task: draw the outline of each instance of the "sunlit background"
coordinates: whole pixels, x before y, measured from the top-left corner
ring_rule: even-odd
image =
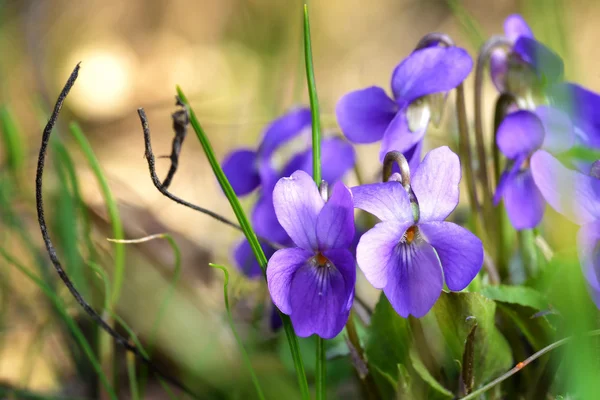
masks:
[[[80,77],[66,103],[57,132],[74,158],[82,196],[87,206],[100,259],[110,260],[113,246],[104,239],[112,236],[103,196],[90,166],[68,130],[69,121],[78,121],[99,160],[118,205],[128,239],[161,232],[173,232],[183,253],[182,276],[156,331],[157,356],[172,373],[197,379],[194,383],[209,395],[247,377],[224,312],[221,274],[207,266],[210,261],[232,266],[231,250],[242,234],[218,222],[168,201],[153,187],[144,158],[142,130],[135,109],[143,106],[148,113],[156,156],[169,155],[173,135],[171,114],[175,109],[175,85],[183,87],[221,159],[234,147],[254,146],[265,124],[294,105],[307,104],[301,31],[301,1],[292,0],[176,0],[172,1],[62,0],[0,0],[0,106],[9,107],[23,136],[24,163],[9,213],[19,217],[19,229],[0,224],[0,241],[32,271],[38,262],[54,275],[43,252],[33,206],[35,163],[42,129],[52,104],[74,66],[81,61]],[[592,0],[381,0],[369,2],[354,0],[311,1],[311,20],[316,77],[324,127],[337,131],[333,110],[338,99],[348,91],[376,84],[388,89],[392,68],[409,53],[424,34],[434,31],[445,32],[473,54],[488,36],[501,33],[504,17],[521,11],[540,40],[548,44],[565,59],[567,77],[600,92],[600,74],[598,45],[600,2]],[[63,331],[46,299],[34,283],[0,260],[2,303],[0,322],[0,383],[29,390],[52,391],[64,385],[72,396],[84,393],[72,355]],[[126,246],[126,277],[117,311],[137,335],[147,341],[173,274],[174,256],[166,241]],[[232,213],[193,134],[187,137],[171,192],[233,219]],[[267,321],[251,328],[248,322],[257,304],[269,304],[265,286],[245,279],[232,267],[231,293],[239,329],[250,344],[269,334]],[[256,353],[256,369],[272,377],[272,393],[295,395],[295,379],[273,353]],[[46,179],[47,210],[55,233],[71,223],[74,217],[60,207],[61,179],[50,162]],[[428,136],[426,147],[448,143],[455,133],[452,105],[447,106],[443,125]],[[358,147],[359,166],[367,178],[378,174],[378,144]],[[83,291],[98,304],[102,291],[102,281],[94,277]],[[67,310],[89,332],[92,325],[70,300]],[[371,306],[378,299],[374,290],[362,282],[357,291]],[[152,381],[145,398],[164,398],[159,385]],[[472,77],[466,82],[468,107],[472,110]],[[158,159],[159,174],[167,173],[168,159]],[[122,397],[129,397],[123,360]],[[58,282],[54,286],[63,299],[70,299]],[[59,253],[65,257],[70,244],[60,243]],[[31,247],[16,233],[20,230],[32,240]],[[286,352],[285,341],[268,344]],[[6,166],[6,151],[0,151],[0,165]],[[243,203],[250,208],[252,197]]]

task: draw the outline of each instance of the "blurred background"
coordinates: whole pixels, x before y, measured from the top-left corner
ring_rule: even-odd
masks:
[[[146,345],[153,338],[155,355],[164,368],[210,398],[243,398],[253,391],[225,316],[221,272],[208,267],[209,261],[231,266],[232,281],[230,287],[235,319],[259,375],[270,379],[264,389],[290,399],[298,395],[285,341],[268,330],[268,322],[256,311],[269,306],[266,288],[259,282],[247,280],[233,268],[231,250],[242,234],[206,216],[196,213],[167,200],[153,187],[144,158],[142,130],[135,109],[143,106],[148,114],[156,156],[170,154],[175,85],[182,86],[221,159],[235,147],[254,147],[265,125],[294,105],[308,103],[302,48],[302,2],[294,0],[175,0],[171,1],[63,0],[0,0],[0,97],[5,131],[17,132],[20,138],[9,150],[9,141],[1,142],[0,163],[2,167],[0,245],[29,270],[44,278],[60,299],[61,307],[52,304],[37,284],[0,258],[0,387],[85,397],[95,390],[102,392],[86,358],[55,309],[62,307],[93,343],[94,327],[57,280],[42,246],[33,203],[35,163],[43,125],[59,92],[75,64],[81,60],[81,73],[59,120],[45,178],[46,211],[60,255],[80,290],[101,310],[103,281],[86,265],[93,247],[97,263],[110,273],[115,247],[105,239],[113,236],[106,203],[87,158],[70,133],[69,122],[77,121],[88,139],[115,198],[126,238],[137,238],[153,233],[172,232],[182,253],[181,275],[176,274],[174,252],[166,241],[125,246],[125,278],[116,312]],[[328,130],[337,130],[333,110],[338,99],[346,92],[375,84],[388,89],[392,70],[427,32],[445,32],[474,55],[482,42],[492,34],[501,34],[503,19],[518,11],[529,21],[537,37],[565,58],[567,80],[574,80],[595,91],[600,91],[597,44],[600,3],[593,0],[379,0],[373,3],[356,0],[311,1],[311,20],[315,66],[323,123]],[[233,215],[193,134],[189,134],[181,154],[179,169],[170,189],[179,196],[233,219]],[[334,368],[337,395],[348,399],[356,392],[350,365]],[[358,147],[358,163],[365,176],[376,176],[378,144]],[[66,184],[64,162],[56,162],[63,144],[75,166],[80,198],[74,197],[73,182]],[[451,141],[454,122],[444,124],[427,138],[428,148]],[[113,356],[120,360],[121,398],[129,398],[125,356],[119,349]],[[151,375],[144,398],[164,398],[165,393]],[[359,284],[359,295],[372,307],[378,296],[367,285]],[[169,159],[158,159],[159,176],[166,174]],[[467,82],[468,104],[472,111],[472,76]],[[88,219],[82,219],[76,208],[82,206]],[[243,200],[249,209],[253,198]],[[445,114],[453,114],[449,103]]]

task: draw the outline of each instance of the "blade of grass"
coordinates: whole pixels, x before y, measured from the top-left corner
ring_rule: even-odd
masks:
[[[313,178],[317,186],[321,185],[322,178],[321,169],[321,138],[320,115],[319,105],[315,79],[312,52],[312,45],[310,31],[310,25],[308,8],[308,4],[305,3],[303,16],[304,28],[304,51],[308,92],[310,100],[312,127]],[[326,397],[326,353],[324,340],[316,334],[316,396],[317,400],[324,400]]]
[[[254,231],[233,189],[216,158],[212,145],[208,139],[186,97],[180,87],[176,87],[179,98],[189,112],[191,124],[201,144],[213,171],[232,208],[260,266],[264,273],[266,272],[267,260]],[[280,314],[294,363],[302,397],[304,399],[310,399],[310,395],[303,362],[300,352],[298,339],[292,326],[290,317],[280,312]],[[145,114],[141,108],[138,112],[143,120],[145,118]]]
[[[2,248],[0,248],[0,256],[8,263],[12,265],[37,285],[54,305],[56,310],[60,313],[75,338],[81,347],[91,363],[107,393],[111,399],[117,400],[116,394],[105,374],[91,347],[80,328],[69,314],[58,296],[54,294],[53,290],[41,279],[22,265],[11,255]]]
[[[222,270],[224,274],[224,282],[223,286],[224,296],[224,300],[227,314],[230,327],[238,344],[245,364],[249,372],[259,398],[263,400],[265,399],[264,395],[257,377],[252,366],[250,359],[244,347],[243,343],[236,330],[233,319],[229,304],[228,290],[229,278],[229,273],[225,267],[217,264],[209,263],[211,267]]]
[[[4,155],[10,171],[13,177],[17,183],[22,180],[18,179],[22,176],[23,170],[26,160],[26,152],[25,145],[26,141],[21,136],[21,131],[19,128],[15,117],[11,110],[7,106],[0,108],[0,125],[3,134],[2,136],[4,144]]]

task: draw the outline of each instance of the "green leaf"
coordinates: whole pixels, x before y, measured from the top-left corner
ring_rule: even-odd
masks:
[[[475,333],[473,356],[473,368],[475,383],[475,387],[490,380],[511,367],[512,363],[512,354],[507,341],[495,325],[496,303],[489,299],[477,293],[448,293],[444,292],[431,311],[421,322],[433,356],[439,360],[441,368],[445,369],[450,384],[456,384],[461,371],[460,362],[463,358],[467,338],[475,323],[478,327]],[[437,354],[433,353],[438,348]]]
[[[423,363],[416,350],[414,348],[409,351],[410,360],[414,369],[419,376],[435,393],[428,394],[427,398],[449,398],[451,399],[455,397],[453,393],[440,384],[431,374],[427,368]]]
[[[507,303],[530,307],[536,310],[545,310],[549,308],[548,302],[543,294],[529,287],[521,286],[497,285],[499,286],[486,286],[481,292],[481,294],[490,299]]]
[[[395,395],[397,383],[393,386],[390,381],[390,377],[398,377],[398,364],[406,366],[409,362],[409,352],[411,344],[411,333],[408,320],[399,316],[382,292],[372,316],[365,348],[370,370],[373,374],[376,383],[379,388],[383,398],[391,398]]]

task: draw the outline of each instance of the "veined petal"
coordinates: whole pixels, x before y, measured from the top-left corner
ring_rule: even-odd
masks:
[[[358,266],[363,272],[367,280],[377,289],[382,289],[388,284],[388,271],[390,267],[390,260],[394,260],[395,251],[407,229],[412,225],[412,221],[402,223],[391,221],[379,223],[361,236],[356,250]]]
[[[565,151],[573,146],[575,139],[575,134],[573,125],[568,115],[560,110],[556,108],[548,106],[540,106],[536,108],[535,113],[543,125],[545,134],[542,146],[543,149],[556,153]]]
[[[261,236],[273,242],[283,245],[291,245],[291,240],[287,233],[278,221],[273,204],[273,198],[271,194],[263,193],[258,199],[254,207],[251,217],[253,227],[257,235]]]
[[[450,150],[447,146],[443,146],[430,151],[425,157],[415,172],[412,174],[411,185],[419,203],[420,213],[420,221],[425,222],[443,220],[452,212],[457,205],[459,200],[459,184],[461,177],[460,162],[458,156]]]
[[[512,14],[505,19],[504,23],[504,27],[505,35],[511,42],[515,42],[519,37],[523,36],[531,38],[534,38],[533,32],[527,23],[521,15],[517,14]]]
[[[279,180],[274,189],[273,194],[273,202],[278,221],[297,246],[307,250],[316,250],[318,246],[316,231],[317,218],[324,205],[324,201],[321,197],[317,188],[311,177],[305,171],[296,171],[288,178],[283,178]]]
[[[436,254],[432,246],[421,240],[416,240],[410,244],[402,244],[397,246],[389,261],[388,272],[388,281],[383,290],[392,306],[400,316],[407,318],[410,314],[418,318],[424,316],[432,307],[440,296],[443,286],[442,270]]]
[[[275,120],[266,128],[263,138],[258,150],[259,158],[268,160],[276,149],[284,143],[292,139],[301,133],[305,129],[311,127],[311,114],[310,109],[304,107],[294,109]]]
[[[384,160],[386,154],[391,151],[399,151],[403,153],[414,147],[424,136],[426,128],[413,132],[409,129],[406,114],[406,109],[401,109],[389,125],[383,137],[380,153],[380,161]]]
[[[577,130],[578,137],[583,144],[589,146],[596,148],[600,148],[600,113],[597,112],[600,108],[600,95],[575,84],[569,83],[564,83],[553,86],[550,91],[550,98],[553,105],[561,109],[571,117]]]
[[[339,268],[330,261],[326,266],[318,266],[311,263],[305,264],[297,270],[292,280],[290,292],[291,318],[296,334],[300,337],[307,337],[314,334],[326,339],[331,339],[339,334],[347,321],[349,314],[348,303],[350,302],[349,293],[353,293],[347,286],[347,278],[349,282],[353,280],[351,276],[345,277]]]
[[[532,112],[525,110],[520,110],[507,115],[498,128],[496,143],[501,152],[510,159],[514,159],[523,154],[529,154],[540,148],[544,140],[544,126],[538,117]]]
[[[381,140],[387,127],[394,117],[398,109],[398,105],[391,99],[387,95],[383,89],[379,87],[373,86],[368,88],[348,93],[341,98],[336,107],[336,114],[339,126],[346,137],[353,143],[371,143]]]
[[[234,258],[237,266],[244,275],[249,278],[254,278],[262,276],[262,271],[249,243],[245,238],[234,248]],[[276,251],[271,246],[261,243],[261,247],[268,260],[274,253]]]
[[[444,275],[444,279],[449,290],[456,291],[464,290],[475,277],[482,267],[484,254],[481,240],[469,231],[451,222],[431,222],[429,223],[419,224],[418,228],[422,233],[425,239],[435,250],[440,260]]]
[[[292,313],[292,306],[290,300],[290,293],[292,286],[292,281],[297,271],[308,263],[313,254],[305,250],[297,248],[278,249],[269,260],[266,273],[269,292],[273,302],[279,309],[283,313],[289,315]]]
[[[525,36],[520,36],[515,43],[513,47],[513,52],[519,55],[520,58],[528,64],[531,65],[539,78],[543,79],[544,83],[547,84],[560,81],[563,77],[564,67],[562,59],[557,54],[541,43],[532,38]]]
[[[374,215],[383,221],[394,221],[402,223],[407,222],[413,222],[413,217],[410,202],[406,191],[400,182],[394,181],[388,181],[390,182],[369,184],[359,186],[351,188],[353,196],[354,207],[364,210]]]
[[[322,252],[329,259],[344,278],[346,285],[346,296],[348,300],[345,310],[349,312],[353,304],[356,280],[356,262],[354,257],[350,251],[346,249],[333,249]]]
[[[242,196],[247,195],[259,186],[261,182],[257,165],[257,153],[248,149],[241,149],[228,154],[222,164],[223,171],[228,179],[237,196]]]
[[[472,69],[473,63],[467,51],[458,47],[429,47],[415,51],[402,61],[395,69],[392,76],[391,86],[396,100],[408,103],[429,94],[449,91],[459,85],[468,75]]]
[[[600,225],[600,221],[596,221],[582,226],[578,233],[577,240],[579,258],[583,273],[590,287],[590,293],[596,305],[600,308]]]
[[[531,159],[531,168],[535,182],[547,202],[556,210],[578,224],[588,223],[600,218],[600,180],[566,168],[555,158],[547,152],[541,150],[534,153]]]
[[[504,204],[510,221],[514,228],[518,230],[533,228],[539,224],[544,214],[545,202],[543,197],[534,180],[530,169],[526,169],[518,172],[510,177],[506,182],[503,193]]]
[[[322,209],[317,219],[316,230],[319,250],[338,249],[349,248],[355,233],[354,220],[354,208],[351,191],[341,182],[337,182],[334,186],[332,190],[331,196]]]

